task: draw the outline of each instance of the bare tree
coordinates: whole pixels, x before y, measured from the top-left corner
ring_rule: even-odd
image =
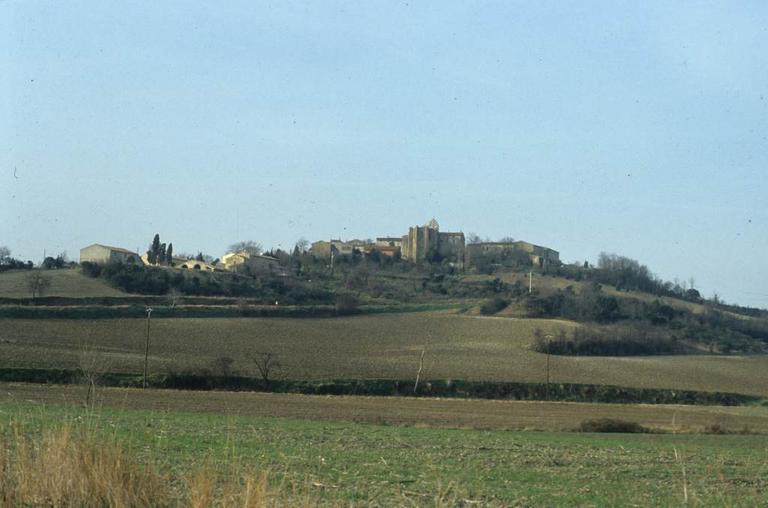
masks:
[[[217,358],[211,362],[211,366],[214,373],[222,377],[226,378],[231,377],[234,373],[232,366],[234,363],[234,359],[230,357],[223,356]]]
[[[175,288],[171,288],[166,295],[170,304],[171,308],[175,308],[175,307],[183,295],[179,290]]]
[[[11,254],[11,250],[8,247],[4,246],[0,246],[0,264],[4,263],[5,261],[10,259]]]
[[[103,355],[98,352],[93,346],[83,342],[79,343],[78,362],[78,367],[83,380],[87,385],[87,391],[85,401],[85,406],[91,406],[95,398],[96,387],[100,379],[108,370],[108,366]]]
[[[302,237],[297,240],[297,241],[295,245],[295,250],[299,253],[306,253],[309,247],[309,241]]]
[[[250,240],[243,241],[237,242],[229,246],[229,250],[232,252],[246,252],[251,255],[259,255],[262,251],[262,245],[256,241]]]
[[[277,359],[277,355],[271,352],[260,352],[251,357],[252,361],[254,362],[266,388],[270,386],[272,372],[278,369],[282,366]]]
[[[414,394],[418,393],[418,389],[424,365],[424,359],[430,337],[428,334],[421,351],[419,366],[414,386]]]
[[[471,232],[467,234],[466,241],[469,244],[474,244],[481,243],[482,239],[475,233]]]
[[[33,269],[25,278],[27,287],[30,291],[33,299],[38,296],[42,296],[50,286],[52,281],[51,277]]]

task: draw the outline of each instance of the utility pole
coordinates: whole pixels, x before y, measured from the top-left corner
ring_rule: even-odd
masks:
[[[153,309],[149,307],[146,308],[147,316],[146,338],[145,357],[144,367],[143,384],[143,389],[146,389],[147,385],[148,363],[148,357],[150,338],[150,323],[151,313]]]
[[[533,293],[532,292],[532,271],[530,271],[529,274],[529,294]]]

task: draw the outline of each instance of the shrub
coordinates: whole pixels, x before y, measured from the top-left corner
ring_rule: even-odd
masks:
[[[339,292],[336,296],[335,306],[337,314],[342,315],[353,314],[358,310],[359,304],[358,298],[353,293],[347,292]]]
[[[662,333],[643,326],[616,326],[608,328],[600,328],[592,326],[583,326],[572,330],[570,337],[563,329],[554,337],[545,338],[541,333],[537,334],[531,349],[541,353],[547,353],[559,355],[616,356],[650,355],[680,353],[684,351],[682,345],[672,338]]]
[[[635,422],[617,419],[607,418],[600,419],[590,419],[582,421],[578,428],[579,431],[584,432],[619,433],[646,433],[651,430]]]
[[[499,297],[495,297],[490,299],[483,304],[480,309],[481,314],[486,315],[493,315],[507,307],[510,303],[508,301]]]
[[[99,264],[87,261],[81,263],[82,272],[89,277],[96,278],[101,275],[102,269]]]

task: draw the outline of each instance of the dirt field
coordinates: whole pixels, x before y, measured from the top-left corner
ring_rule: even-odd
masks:
[[[153,319],[151,326],[150,371],[159,373],[187,368],[208,367],[219,357],[233,358],[232,370],[248,375],[257,373],[249,357],[253,353],[267,351],[277,354],[281,365],[275,376],[295,379],[368,378],[409,379],[416,376],[421,348],[429,337],[423,378],[534,382],[544,381],[546,356],[529,350],[533,330],[538,327],[549,332],[574,325],[565,321],[489,318],[442,313],[414,313],[327,319],[239,318],[174,319]],[[566,382],[733,392],[766,396],[768,391],[765,373],[768,369],[768,356],[738,356],[692,355],[688,356],[623,357],[551,357],[551,378],[553,382]],[[82,347],[93,348],[101,354],[101,365],[106,371],[138,373],[142,371],[146,326],[143,319],[65,320],[30,320],[4,319],[0,322],[0,367],[78,368]]]
[[[403,397],[316,396],[246,392],[209,392],[99,388],[97,392],[97,405],[110,408],[212,413],[238,415],[281,417],[310,420],[336,420],[383,424],[448,428],[501,429],[521,429],[554,431],[573,430],[583,419],[614,418],[637,422],[648,427],[678,432],[697,432],[715,424],[732,431],[738,431],[746,427],[755,432],[768,433],[768,407],[740,407],[606,404],[546,402],[408,398]],[[86,392],[84,386],[51,386],[28,384],[2,383],[0,387],[0,401],[24,401],[48,404],[83,404]]]

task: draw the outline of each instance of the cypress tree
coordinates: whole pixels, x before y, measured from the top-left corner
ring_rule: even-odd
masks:
[[[158,260],[159,251],[160,247],[160,239],[159,234],[155,234],[154,238],[151,244],[147,253],[148,260],[150,264],[156,264]]]
[[[166,260],[166,264],[169,266],[173,266],[173,247],[172,243],[169,243],[166,252],[166,257],[165,255]]]

